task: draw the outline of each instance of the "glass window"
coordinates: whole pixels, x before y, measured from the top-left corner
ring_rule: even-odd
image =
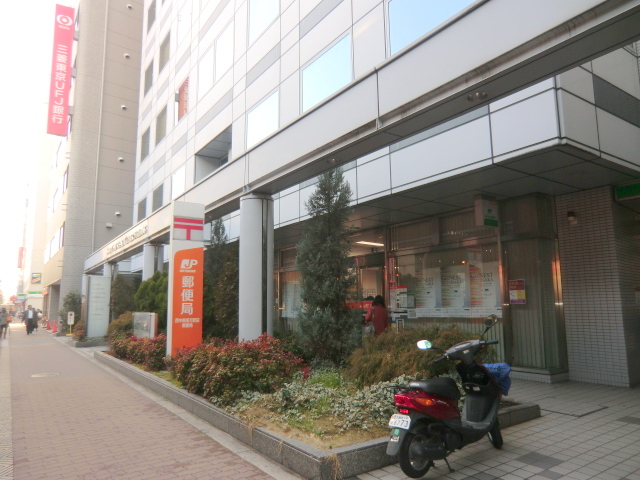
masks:
[[[184,164],[183,166],[177,169],[172,175],[172,198],[174,199],[183,193],[186,189],[186,168]]]
[[[251,147],[278,129],[279,123],[279,95],[277,90],[263,101],[251,111],[247,115],[247,147]]]
[[[158,115],[156,119],[156,136],[155,141],[157,146],[163,139],[166,135],[167,127],[167,106],[165,106]]]
[[[161,71],[168,62],[169,58],[170,50],[170,33],[168,33],[162,43],[160,47],[159,58],[159,71]]]
[[[447,20],[472,3],[475,0],[390,0],[388,5],[390,52],[394,54],[411,43]]]
[[[141,162],[149,155],[150,149],[150,128],[147,128],[145,132],[143,134],[141,138]]]
[[[150,5],[147,14],[147,31],[149,31],[153,25],[155,21],[156,17],[156,4],[155,0],[153,0]]]
[[[187,77],[180,87],[175,93],[174,116],[174,126],[185,116],[188,111],[189,87],[189,78]]]
[[[303,111],[307,110],[326,98],[349,83],[352,79],[351,44],[351,39],[349,34],[316,59],[302,71],[302,102]]]
[[[156,188],[153,192],[152,205],[152,212],[154,212],[163,206],[163,184],[160,185],[160,186]]]
[[[144,93],[146,96],[146,94],[150,89],[153,83],[153,60],[152,60],[147,68],[145,72],[144,89]]]
[[[177,25],[177,31],[178,43],[182,42],[182,41],[186,36],[191,26],[192,14],[192,0],[186,0],[180,10],[178,14]]]
[[[217,81],[233,66],[233,23],[230,23],[220,35],[216,41],[215,47],[216,51],[215,58],[215,81]]]
[[[137,215],[137,220],[138,222],[145,218],[146,216],[147,201],[146,196],[145,198],[141,200],[138,204]]]
[[[266,29],[279,14],[279,0],[249,0],[249,44],[253,43]]]
[[[212,47],[203,55],[198,63],[198,99],[200,99],[212,88],[214,81],[214,48]]]

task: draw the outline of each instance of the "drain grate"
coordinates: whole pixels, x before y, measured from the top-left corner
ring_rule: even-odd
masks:
[[[50,377],[59,375],[59,373],[58,372],[54,372],[52,373],[40,373],[32,375],[31,376],[31,377],[36,378],[46,377]]]

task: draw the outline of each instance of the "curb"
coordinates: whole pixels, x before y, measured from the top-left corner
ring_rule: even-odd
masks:
[[[253,449],[309,480],[332,480],[336,478],[348,478],[396,463],[397,459],[386,455],[387,437],[325,451],[315,448],[296,440],[279,436],[263,428],[249,426],[198,396],[177,387],[166,381],[103,352],[94,352],[94,358],[156,393],[244,443]],[[529,403],[506,408],[499,413],[500,424],[503,429],[541,416],[538,405]]]
[[[99,347],[97,346],[109,346],[108,341],[104,340],[94,340],[92,341],[77,341],[73,343],[72,344],[73,347],[78,348]]]

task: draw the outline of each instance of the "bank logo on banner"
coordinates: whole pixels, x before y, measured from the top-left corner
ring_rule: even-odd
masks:
[[[175,216],[174,221],[173,240],[189,240],[202,242],[204,238],[203,232],[204,228],[204,220],[196,218],[179,217]]]

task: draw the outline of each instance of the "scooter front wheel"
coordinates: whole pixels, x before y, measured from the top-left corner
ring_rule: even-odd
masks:
[[[399,460],[400,466],[404,474],[412,478],[420,478],[426,474],[433,465],[433,461],[420,454],[425,448],[426,444],[431,444],[433,440],[428,432],[426,427],[419,429],[416,433],[407,433],[400,448],[399,454]]]

